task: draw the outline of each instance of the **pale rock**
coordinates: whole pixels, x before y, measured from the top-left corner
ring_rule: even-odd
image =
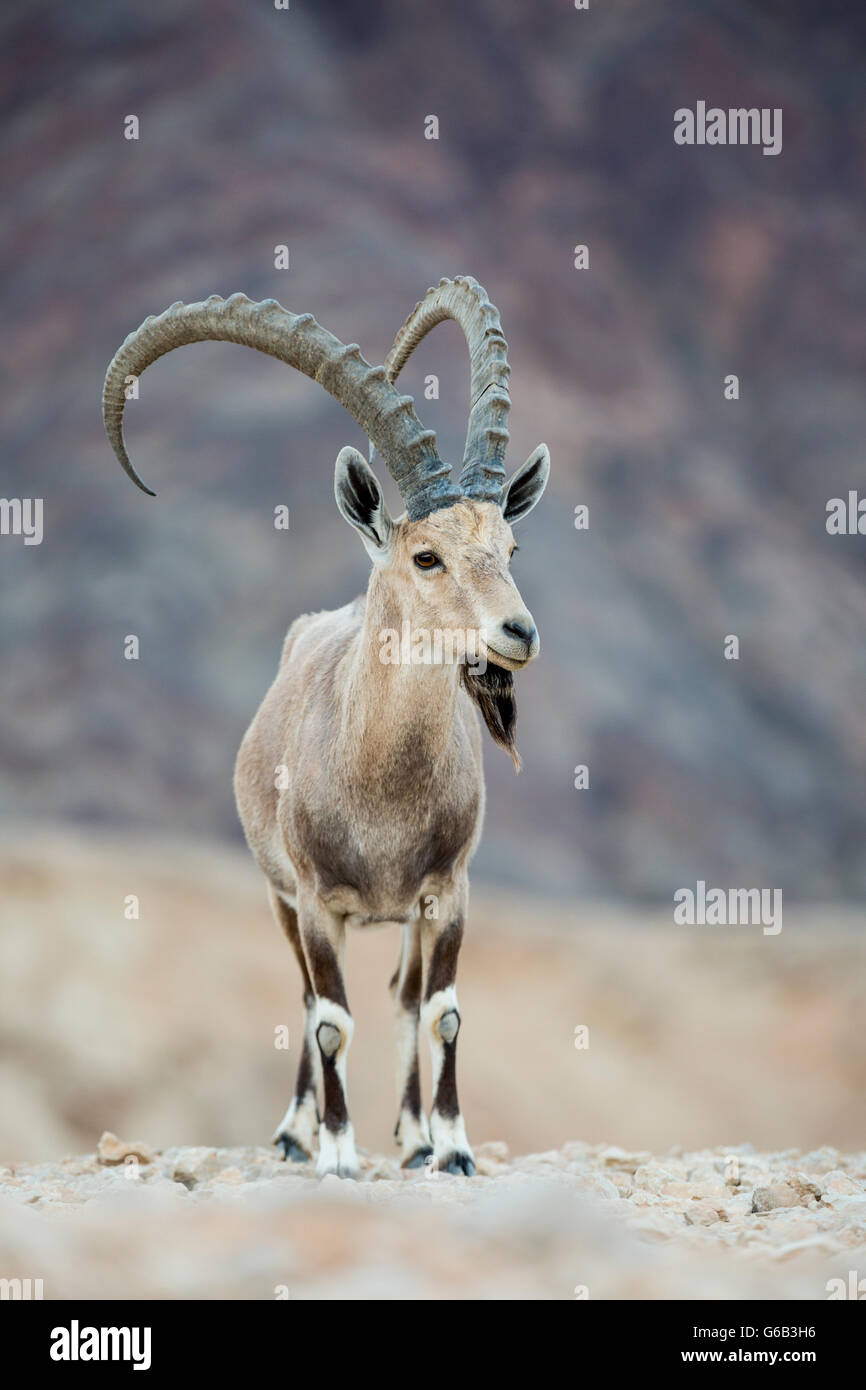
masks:
[[[662,1205],[662,1200],[659,1195],[646,1189],[634,1188],[630,1199],[633,1206],[642,1208],[646,1207]]]
[[[820,1175],[831,1172],[839,1168],[840,1155],[837,1149],[828,1146],[824,1146],[801,1157],[801,1167],[811,1173]]]
[[[860,1191],[855,1195],[840,1195],[834,1198],[832,1205],[833,1211],[844,1218],[846,1222],[856,1227],[860,1233],[860,1239],[866,1241],[866,1193]]]
[[[214,1177],[215,1182],[223,1184],[238,1184],[246,1181],[244,1173],[237,1167],[227,1167],[216,1173]]]
[[[654,1209],[649,1209],[641,1212],[639,1217],[628,1222],[629,1229],[636,1232],[645,1237],[650,1236],[661,1238],[671,1236],[684,1228],[685,1224],[682,1214],[658,1207]]]
[[[689,1200],[693,1198],[719,1199],[724,1202],[728,1201],[735,1190],[728,1187],[721,1181],[707,1180],[692,1182],[676,1179],[665,1184],[661,1190],[663,1195],[667,1197]]]
[[[682,1214],[685,1220],[689,1225],[700,1226],[709,1226],[721,1220],[723,1214],[712,1202],[705,1200],[690,1201],[683,1209]]]
[[[633,1185],[631,1175],[623,1171],[612,1170],[606,1175],[609,1179],[616,1187],[621,1197],[627,1197],[631,1196],[633,1189]]]
[[[753,1192],[752,1211],[757,1213],[768,1212],[781,1208],[791,1208],[801,1205],[801,1194],[785,1180],[768,1186],[756,1187]]]
[[[365,1161],[362,1165],[365,1177],[371,1181],[398,1180],[403,1177],[409,1177],[414,1170],[402,1169],[389,1158],[381,1157]],[[314,1171],[313,1167],[309,1164],[308,1168],[310,1173]],[[302,1165],[293,1165],[299,1167]]]
[[[669,1184],[677,1182],[677,1175],[657,1163],[641,1164],[635,1171],[633,1179],[634,1188],[660,1194]]]
[[[502,1175],[507,1172],[507,1165],[485,1155],[476,1153],[475,1157],[476,1163],[476,1171],[478,1175],[492,1178]]]
[[[801,1203],[807,1204],[811,1201],[819,1201],[822,1194],[822,1187],[817,1184],[805,1173],[799,1170],[786,1175],[785,1181],[798,1195]]]
[[[823,1179],[822,1184],[822,1196],[824,1201],[839,1196],[859,1195],[863,1193],[863,1185],[838,1168],[829,1171]]]
[[[225,1167],[225,1154],[220,1154],[215,1148],[191,1146],[178,1151],[178,1156],[169,1162],[170,1175],[175,1182],[191,1185],[212,1178]]]
[[[620,1188],[607,1177],[599,1175],[588,1175],[580,1190],[590,1192],[600,1197],[612,1200],[619,1200],[621,1195]]]
[[[629,1153],[623,1149],[616,1146],[609,1146],[600,1153],[601,1162],[606,1166],[618,1167],[634,1174],[640,1166],[651,1161],[652,1155],[647,1152]]]
[[[509,1147],[504,1141],[486,1141],[474,1149],[476,1160],[480,1157],[504,1164],[509,1162]],[[576,1146],[566,1146],[567,1148]]]
[[[154,1158],[153,1150],[141,1141],[123,1141],[110,1131],[105,1131],[100,1139],[97,1148],[97,1154],[100,1163],[106,1165],[116,1165],[124,1163],[127,1158],[133,1158],[144,1164],[152,1163]]]

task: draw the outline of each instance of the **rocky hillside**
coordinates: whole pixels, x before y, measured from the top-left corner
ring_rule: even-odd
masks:
[[[237,837],[229,780],[234,750],[274,668],[284,627],[297,612],[343,602],[365,583],[365,558],[334,510],[330,478],[336,452],[358,432],[322,391],[274,362],[223,345],[203,346],[155,365],[129,415],[132,454],[160,497],[150,503],[122,478],[102,435],[98,404],[105,365],[130,328],[174,301],[241,289],[315,315],[380,360],[410,306],[441,273],[473,272],[500,304],[514,368],[513,466],[543,437],[555,459],[551,494],[526,527],[516,572],[542,633],[542,660],[519,681],[522,780],[491,750],[491,815],[479,871],[504,886],[664,899],[695,879],[781,887],[788,897],[863,899],[866,747],[858,700],[866,647],[863,539],[825,534],[826,499],[864,485],[863,65],[866,25],[855,9],[800,0],[589,7],[454,0],[274,6],[192,0],[48,7],[11,0],[1,16],[6,201],[0,243],[9,274],[2,292],[2,495],[45,498],[43,545],[0,537],[0,812],[20,819],[52,817]],[[674,146],[673,109],[697,102],[784,108],[784,150]],[[460,448],[467,390],[465,348],[449,324],[413,359],[405,384],[421,398],[425,373],[440,375],[440,398],[423,406],[451,458]],[[273,507],[290,506],[291,531],[273,530]],[[739,635],[740,662],[722,660],[723,639]],[[123,660],[123,638],[140,636],[140,661]],[[590,766],[590,790],[572,789],[576,764]],[[740,400],[723,399],[726,374],[739,375]],[[422,138],[427,114],[439,115],[440,140]],[[571,524],[578,503],[591,508],[588,532]],[[139,141],[122,138],[127,114],[139,116]],[[575,244],[589,246],[589,269],[573,269]],[[274,270],[277,244],[290,247],[290,269]]]

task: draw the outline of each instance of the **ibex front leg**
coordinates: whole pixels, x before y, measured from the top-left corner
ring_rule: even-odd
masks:
[[[402,1167],[419,1169],[433,1153],[428,1124],[421,1105],[417,1034],[422,991],[422,960],[419,921],[412,921],[402,927],[401,959],[390,986],[393,998],[397,1066],[396,1070],[398,1115],[395,1137],[401,1146],[403,1155]]]
[[[315,996],[313,1016],[315,1037],[321,1059],[324,1099],[324,1112],[319,1131],[319,1150],[317,1172],[320,1177],[333,1173],[345,1178],[357,1178],[359,1173],[353,1130],[348,1113],[346,1082],[346,1060],[354,1029],[354,1022],[349,1012],[343,979],[345,928],[343,920],[327,910],[314,898],[300,897],[298,907],[299,922],[303,947]]]
[[[296,910],[270,885],[269,891],[272,908],[294,951],[302,974],[305,1012],[305,1031],[294,1096],[284,1117],[274,1135],[273,1142],[281,1147],[284,1157],[296,1161],[308,1161],[312,1156],[319,1123],[317,1100],[317,1088],[320,1083],[319,1051],[315,1035],[315,997],[302,945]]]
[[[433,1102],[430,1119],[430,1128],[437,1168],[441,1171],[472,1176],[475,1172],[474,1158],[468,1143],[458,1101],[456,1077],[456,1049],[460,1018],[455,984],[457,961],[463,930],[463,915],[466,899],[464,891],[439,920],[421,922],[424,990],[421,1018],[428,1035],[433,1070]]]

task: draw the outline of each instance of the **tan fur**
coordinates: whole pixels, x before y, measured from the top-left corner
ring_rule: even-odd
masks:
[[[382,629],[400,630],[407,618],[414,630],[490,628],[524,607],[507,569],[513,537],[497,506],[466,501],[417,522],[395,521],[390,564],[372,571],[366,597],[338,610],[300,617],[287,634],[279,671],[240,748],[235,779],[237,802],[249,845],[261,868],[277,889],[293,899],[300,888],[319,897],[326,907],[360,925],[372,920],[406,921],[426,894],[442,895],[466,867],[480,832],[484,794],[478,717],[455,664],[383,664],[380,658]],[[431,576],[416,569],[412,556],[432,549],[445,563],[445,572]],[[279,792],[275,786],[278,767],[288,768],[289,786]]]
[[[452,1172],[472,1174],[474,1164],[457,1102],[453,1052],[460,1020],[454,981],[468,898],[468,864],[479,837],[485,805],[480,726],[471,691],[495,737],[514,753],[510,732],[513,706],[501,686],[538,651],[537,636],[507,568],[515,542],[498,504],[466,500],[416,521],[391,521],[382,505],[366,506],[362,495],[357,525],[374,561],[366,595],[339,610],[301,616],[288,631],[277,675],[242,743],[234,772],[238,809],[251,850],[270,883],[276,915],[301,949],[307,1013],[306,1048],[318,1048],[325,1109],[319,1136],[318,1172],[357,1176],[357,1157],[346,1102],[346,1055],[354,1032],[343,980],[346,927],[392,922],[404,923],[404,948],[397,979],[414,981],[397,991],[398,1090],[403,1092],[397,1131],[406,1164],[415,1167],[432,1157]],[[455,660],[382,662],[384,633],[403,633],[405,623],[411,632],[484,630],[488,637],[471,651],[497,663],[494,685],[482,692],[483,676]],[[293,1158],[309,1154],[316,1094],[302,1058],[296,1095],[276,1139]],[[422,1020],[433,1057],[434,1095],[429,1128],[419,1103],[416,1034]],[[419,570],[415,558],[427,551],[439,557],[435,571]],[[522,623],[523,641],[503,625]]]

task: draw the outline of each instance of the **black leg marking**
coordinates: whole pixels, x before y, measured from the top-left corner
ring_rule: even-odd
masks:
[[[437,1017],[434,1013],[428,1014],[427,1025],[430,1030],[436,1080],[431,1119],[431,1129],[436,1148],[436,1164],[440,1172],[463,1176],[473,1176],[476,1169],[465,1135],[458,1099],[456,1072],[457,1038],[460,1026],[460,1016],[458,1008],[446,1006],[445,1011]],[[456,978],[457,962],[463,934],[463,916],[455,916],[428,945],[429,955],[424,993],[425,1005],[436,996],[444,994],[446,999],[456,1000],[453,990]]]
[[[299,1103],[304,1100],[308,1093],[315,1093],[315,1080],[312,1057],[307,1032],[305,1031],[295,1089],[295,1096]],[[305,1008],[308,1016],[314,1006],[314,997],[311,992],[305,992],[304,999]]]
[[[430,999],[433,994],[454,984],[456,977],[457,961],[463,933],[463,918],[457,918],[444,929],[435,942],[430,963],[425,994],[425,999]]]
[[[404,1155],[402,1163],[403,1168],[420,1168],[432,1154],[427,1124],[422,1105],[417,1040],[422,985],[423,963],[419,930],[416,924],[404,930],[400,964],[391,982],[391,990],[395,995],[395,1002],[398,1038],[398,1086],[403,1085],[399,1097],[399,1112],[394,1138],[402,1145]],[[407,1044],[407,1034],[412,1042]],[[407,1147],[414,1143],[414,1149]]]
[[[445,1119],[453,1119],[460,1113],[457,1093],[456,1070],[456,1040],[443,1044],[443,1061],[433,1105],[434,1110]]]
[[[337,1058],[342,1040],[341,1030],[331,1022],[324,1021],[319,1024],[316,1035],[321,1058],[324,1095],[324,1126],[335,1135],[347,1125],[349,1118],[346,1098],[342,1082],[337,1069]],[[330,1000],[349,1013],[348,1004],[342,974],[336,954],[330,942],[316,931],[310,931],[304,938],[312,978],[318,998]]]
[[[336,1062],[333,1056],[328,1057],[323,1054],[322,1059],[324,1091],[324,1126],[333,1133],[339,1132],[347,1123],[349,1118],[345,1095],[341,1081],[336,1069]]]

